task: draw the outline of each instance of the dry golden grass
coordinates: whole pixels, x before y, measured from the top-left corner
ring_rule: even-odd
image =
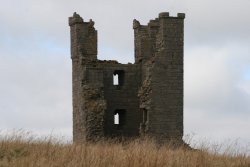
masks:
[[[6,136],[1,136],[0,143],[0,167],[69,167],[136,167],[250,167],[250,157],[243,154],[236,154],[229,151],[223,153],[213,152],[209,152],[205,147],[198,151],[193,151],[185,149],[172,149],[168,146],[157,147],[151,140],[141,141],[134,141],[124,144],[112,142],[85,143],[80,145],[74,144],[66,144],[50,138],[42,140],[38,140],[25,133],[20,135],[20,133],[16,135]]]

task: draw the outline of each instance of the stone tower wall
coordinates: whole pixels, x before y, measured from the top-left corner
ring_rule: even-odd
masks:
[[[103,137],[104,135],[103,131],[104,121],[103,117],[106,106],[106,102],[104,99],[102,72],[95,68],[92,67],[96,65],[93,62],[97,61],[97,32],[94,27],[94,23],[91,19],[89,22],[84,22],[82,18],[78,14],[74,13],[73,17],[69,17],[69,21],[71,36],[71,51],[72,65],[73,99],[73,139],[75,142],[79,142],[87,140],[93,140],[99,137]]]
[[[143,113],[143,123],[141,129],[141,133],[154,137],[165,139],[175,138],[176,139],[182,139],[183,133],[183,40],[184,36],[183,32],[184,26],[183,27],[184,14],[180,14],[176,17],[170,17],[168,13],[161,13],[157,19],[151,20],[147,26],[148,38],[150,46],[146,46],[151,48],[151,56],[145,58],[146,60],[142,62],[143,84],[139,93],[140,101],[140,109]]]
[[[121,136],[126,137],[134,137],[139,135],[139,130],[142,114],[138,109],[139,107],[139,100],[137,94],[139,88],[140,82],[140,72],[137,66],[132,64],[114,64],[106,66],[103,70],[105,75],[104,80],[104,96],[107,101],[107,109],[105,115],[105,126],[104,128],[105,132],[105,136],[113,136],[117,137]],[[113,75],[116,71],[121,72],[122,82],[118,85],[113,85]],[[114,114],[119,110],[123,110],[124,113],[122,113],[120,119],[123,120],[120,125],[114,125]]]
[[[183,42],[184,14],[180,14],[176,17],[170,17],[168,13],[160,13],[158,18],[149,21],[148,25],[140,25],[139,21],[134,20],[133,24],[135,39],[135,64],[121,64],[115,61],[101,61],[97,59],[97,31],[95,30],[93,21],[85,22],[76,12],[69,20],[69,24],[71,28],[71,54],[73,70],[72,78],[73,86],[73,138],[74,142],[79,142],[87,140],[95,140],[105,137],[133,137],[141,135],[155,136],[159,139],[171,139],[169,138],[181,139],[183,135]],[[113,85],[113,74],[119,75],[119,81],[118,85]],[[120,122],[118,125],[114,124],[114,115],[118,113]]]

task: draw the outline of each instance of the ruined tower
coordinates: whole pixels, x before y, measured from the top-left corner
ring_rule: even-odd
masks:
[[[135,64],[121,64],[116,61],[97,60],[97,31],[95,30],[93,21],[85,22],[78,14],[74,13],[73,17],[69,17],[69,21],[71,36],[71,54],[73,71],[72,75],[73,89],[73,142],[79,142],[89,140],[94,140],[105,137],[136,137],[142,135],[146,135],[163,140],[174,139],[181,140],[183,135],[183,58],[184,22],[185,14],[179,12],[177,17],[172,17],[166,12],[159,14],[159,17],[149,22],[148,25],[142,25],[136,20],[133,21],[135,53]],[[113,80],[117,75],[118,82],[114,84]]]

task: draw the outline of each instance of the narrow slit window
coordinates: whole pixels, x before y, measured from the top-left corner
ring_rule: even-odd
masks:
[[[119,85],[118,80],[118,74],[114,74],[113,77],[113,85]]]
[[[126,110],[122,109],[117,109],[116,111],[115,109],[114,116],[114,125],[117,125],[118,128],[122,128],[125,124],[126,122]]]
[[[113,85],[119,86],[117,85],[122,86],[124,82],[124,71],[122,70],[115,70],[113,74]]]
[[[114,123],[115,125],[119,125],[119,113],[116,113],[114,116]]]

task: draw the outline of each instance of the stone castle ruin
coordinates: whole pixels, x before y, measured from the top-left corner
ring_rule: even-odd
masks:
[[[69,22],[71,38],[71,55],[73,67],[73,142],[91,141],[100,138],[149,136],[158,139],[173,139],[182,140],[183,134],[183,57],[184,23],[185,13],[178,13],[176,17],[172,17],[166,12],[159,14],[159,17],[151,21],[146,25],[141,25],[139,21],[133,20],[135,55],[135,64],[123,64],[110,60],[97,60],[97,31],[94,27],[94,21],[85,22],[78,14],[74,13],[73,17],[69,17]],[[117,78],[118,82],[114,83]]]

